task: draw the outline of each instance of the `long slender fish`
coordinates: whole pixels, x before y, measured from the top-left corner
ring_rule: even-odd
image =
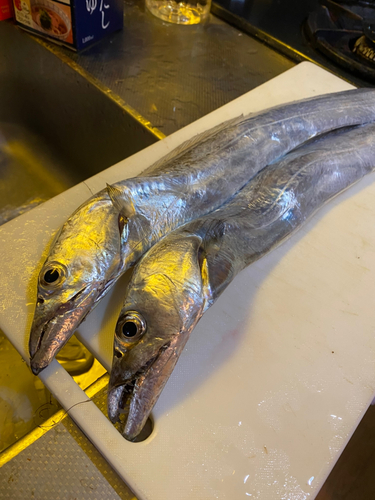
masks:
[[[326,202],[373,170],[375,166],[375,123],[350,130],[333,133],[288,155],[278,162],[264,169],[225,206],[206,216],[188,223],[165,236],[144,255],[136,266],[128,287],[126,299],[117,323],[114,342],[114,355],[107,400],[109,417],[115,424],[123,413],[125,421],[123,434],[129,440],[134,439],[142,429],[148,416],[170,375],[193,329],[203,314],[215,301],[239,272],[281,243],[292,234],[315,212]]]
[[[29,342],[32,370],[36,374],[46,367],[92,309],[120,276],[140,258],[142,254],[164,235],[187,221],[206,214],[219,207],[237,192],[263,167],[316,135],[338,128],[366,123],[375,120],[375,89],[361,89],[323,96],[272,109],[260,115],[233,120],[200,135],[180,147],[145,171],[143,176],[123,181],[101,191],[78,208],[63,226],[51,248],[49,255],[39,275],[37,301]]]

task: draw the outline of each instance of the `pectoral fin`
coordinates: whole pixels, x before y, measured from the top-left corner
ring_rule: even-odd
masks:
[[[135,209],[130,189],[125,186],[120,189],[120,188],[114,185],[107,184],[107,191],[110,198],[112,202],[115,207],[125,219],[130,219],[135,213]]]

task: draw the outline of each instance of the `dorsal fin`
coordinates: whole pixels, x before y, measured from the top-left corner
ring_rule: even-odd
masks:
[[[115,207],[121,214],[125,219],[128,219],[135,214],[135,210],[130,189],[124,185],[121,189],[113,185],[107,184],[107,191],[110,198],[112,202]]]
[[[225,129],[238,123],[244,120],[244,116],[242,115],[240,116],[226,121],[212,128],[197,135],[178,146],[169,153],[157,161],[145,170],[144,174],[145,173],[151,172],[167,162],[177,158],[189,150],[193,148],[199,143],[204,141],[213,136],[220,131]]]

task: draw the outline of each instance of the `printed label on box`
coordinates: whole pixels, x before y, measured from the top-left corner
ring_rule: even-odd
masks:
[[[15,12],[15,16],[17,21],[28,26],[32,27],[31,8],[29,0],[14,0]]]
[[[12,3],[11,0],[0,0],[0,21],[3,20],[7,19],[13,16],[13,15],[12,6],[11,8]]]
[[[123,5],[117,0],[86,0],[81,2],[75,2],[75,11],[76,19],[80,21],[77,24],[77,47],[79,48],[84,46],[92,40],[100,38],[107,33],[121,29],[123,24],[122,11]]]
[[[122,0],[13,0],[15,7],[16,19],[19,24],[27,29],[47,37],[56,42],[79,49],[84,47],[110,33],[123,28],[123,5]]]
[[[14,0],[17,21],[46,35],[57,39],[66,43],[73,43],[72,28],[70,1],[67,5],[51,0]]]

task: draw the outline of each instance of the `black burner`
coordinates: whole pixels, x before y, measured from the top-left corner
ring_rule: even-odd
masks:
[[[342,1],[321,0],[320,4],[316,10],[309,14],[305,28],[306,33],[313,46],[336,63],[370,81],[375,82],[375,1],[365,0],[356,2]]]
[[[268,44],[297,62],[306,60],[313,61],[356,86],[375,86],[375,63],[372,59],[375,49],[375,0],[260,0],[213,0],[212,12],[227,21]]]
[[[357,39],[357,40],[354,45],[353,52],[358,54],[362,57],[368,61],[375,61],[375,45],[371,42],[369,41],[365,35],[364,35]]]

